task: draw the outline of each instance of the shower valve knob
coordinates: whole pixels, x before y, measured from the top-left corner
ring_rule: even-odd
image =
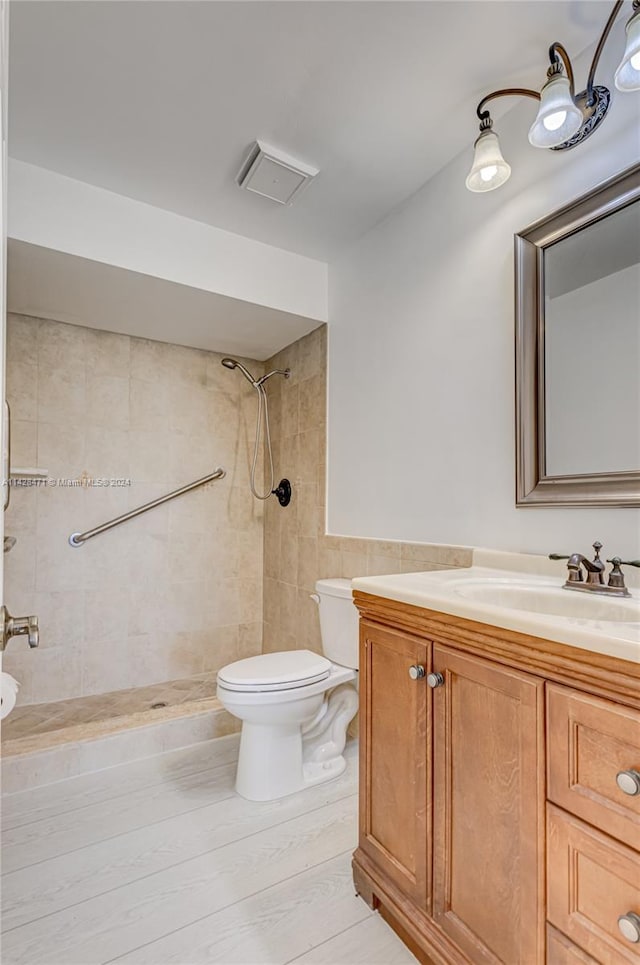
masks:
[[[33,615],[21,618],[13,617],[4,605],[0,607],[0,649],[4,651],[10,639],[17,636],[27,636],[29,647],[34,648],[39,646],[39,629],[37,616]]]
[[[275,488],[272,492],[277,498],[280,506],[284,507],[288,506],[291,500],[292,492],[291,482],[287,478],[282,478],[277,488]]]

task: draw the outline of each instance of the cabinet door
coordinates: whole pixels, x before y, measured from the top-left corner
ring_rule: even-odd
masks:
[[[544,961],[544,723],[543,680],[442,646],[434,646],[433,671],[442,674],[443,682],[434,692],[434,919],[474,963],[535,965]]]
[[[414,680],[409,672],[412,666],[422,667],[427,674],[430,643],[362,621],[361,625],[360,680],[361,714],[361,749],[360,846],[372,859],[378,868],[419,907],[426,910],[428,899],[428,869],[430,862],[427,840],[430,764],[428,749],[430,738],[427,709],[430,698],[425,676]]]

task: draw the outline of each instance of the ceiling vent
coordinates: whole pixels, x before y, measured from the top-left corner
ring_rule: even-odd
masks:
[[[299,196],[306,186],[318,173],[318,169],[296,159],[262,142],[256,141],[238,173],[237,182],[241,187],[282,204],[289,205]]]

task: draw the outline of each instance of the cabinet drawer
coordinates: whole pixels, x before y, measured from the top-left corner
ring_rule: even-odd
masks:
[[[599,962],[615,965],[626,963],[640,964],[640,941],[635,942],[623,937],[619,922],[621,916],[636,915],[640,924],[640,855],[553,806],[547,805],[547,847],[548,851],[547,882],[548,917],[551,923]],[[633,921],[626,925],[633,931]]]
[[[549,683],[547,693],[548,797],[555,803],[640,851],[640,790],[635,794],[634,771],[638,774],[637,780],[640,785],[640,712],[616,704]],[[626,788],[626,792],[617,784],[618,778]]]
[[[599,965],[596,961],[564,935],[548,924],[547,929],[547,950],[546,965]]]

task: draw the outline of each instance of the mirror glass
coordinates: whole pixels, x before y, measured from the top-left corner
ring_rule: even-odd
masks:
[[[561,476],[640,471],[640,201],[636,201],[544,248],[544,475]]]

